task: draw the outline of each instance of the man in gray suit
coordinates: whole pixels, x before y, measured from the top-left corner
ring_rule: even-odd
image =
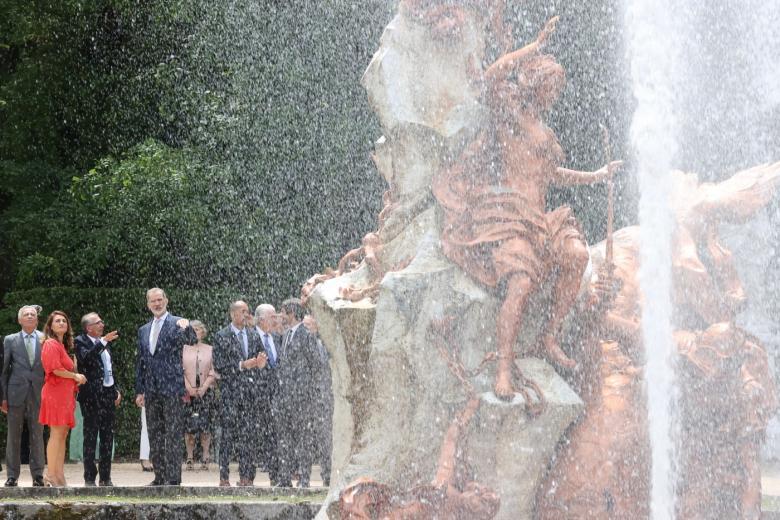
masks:
[[[43,473],[45,463],[42,425],[38,421],[42,387],[44,380],[44,372],[41,361],[41,349],[44,335],[37,330],[39,306],[26,305],[18,310],[18,321],[22,328],[20,332],[6,336],[3,345],[4,349],[3,368],[0,380],[2,387],[2,411],[8,415],[7,447],[6,446],[7,480],[4,486],[11,487],[17,486],[20,470],[22,427],[26,419],[29,433],[30,457],[30,469],[33,480],[33,486],[44,486]]]

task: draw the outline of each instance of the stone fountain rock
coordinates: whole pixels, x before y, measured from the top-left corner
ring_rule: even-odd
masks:
[[[462,363],[468,370],[477,366],[487,352],[495,351],[495,318],[500,301],[447,260],[440,250],[437,209],[430,194],[430,180],[445,153],[455,151],[479,125],[484,113],[469,70],[482,61],[487,37],[484,18],[471,12],[458,37],[443,41],[431,36],[429,28],[400,14],[388,25],[379,48],[362,79],[385,133],[377,143],[375,161],[380,172],[392,187],[397,204],[378,233],[385,245],[381,260],[388,270],[404,258],[414,257],[404,269],[384,275],[376,302],[366,299],[354,303],[340,298],[339,288],[369,283],[366,266],[318,285],[309,302],[331,356],[335,405],[332,487],[318,518],[338,518],[337,503],[340,491],[356,478],[366,476],[400,490],[432,481],[443,436],[453,416],[466,400],[465,392],[429,338],[430,323],[445,316],[455,316]],[[514,519],[531,518],[535,491],[563,432],[582,410],[582,402],[549,365],[539,359],[523,359],[520,366],[542,389],[548,404],[540,416],[530,419],[521,396],[507,404],[492,396],[493,368],[471,380],[483,403],[470,427],[463,462],[472,469],[480,483],[490,486],[501,496],[501,507],[497,518]]]

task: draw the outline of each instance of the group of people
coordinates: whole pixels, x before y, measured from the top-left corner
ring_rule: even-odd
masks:
[[[238,461],[239,486],[252,486],[258,469],[268,473],[272,486],[291,487],[295,479],[300,487],[308,487],[313,463],[320,463],[323,484],[330,485],[332,398],[328,357],[312,316],[307,316],[300,300],[293,298],[282,303],[279,314],[271,304],[263,303],[252,314],[247,303],[238,299],[229,305],[229,324],[213,335],[213,346],[204,343],[208,331],[202,322],[174,316],[168,312],[168,297],[162,289],[152,288],[146,294],[147,306],[154,318],[138,329],[135,387],[135,404],[140,407],[147,431],[154,479],[150,485],[181,485],[183,444],[186,448],[186,469],[193,469],[196,436],[200,436],[203,468],[209,464],[212,432],[219,424],[219,486],[231,486],[229,464]],[[82,333],[76,337],[67,314],[55,310],[49,315],[42,333],[37,330],[40,307],[27,305],[18,310],[18,320],[22,331],[5,337],[2,377],[2,411],[8,415],[6,458],[8,469],[6,486],[17,486],[20,468],[22,431],[25,421],[29,432],[30,468],[34,486],[64,486],[65,444],[69,430],[75,426],[76,399],[83,415],[83,454],[85,486],[111,486],[111,466],[116,410],[123,398],[114,376],[111,351],[119,332],[105,333],[105,323],[95,311],[81,317]],[[44,459],[43,425],[49,426],[50,434]]]

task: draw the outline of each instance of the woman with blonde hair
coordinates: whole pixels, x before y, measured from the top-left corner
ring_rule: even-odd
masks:
[[[39,416],[39,423],[50,426],[50,434],[46,449],[47,453],[48,473],[44,478],[48,485],[65,486],[64,463],[68,431],[75,426],[75,396],[78,385],[86,384],[86,377],[76,372],[74,362],[68,354],[73,348],[73,331],[68,317],[64,312],[55,310],[48,317],[44,330],[45,337],[42,348],[41,359],[45,374],[45,378],[41,393],[41,400]]]

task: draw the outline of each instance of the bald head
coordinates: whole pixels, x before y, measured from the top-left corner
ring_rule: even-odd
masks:
[[[230,315],[232,324],[237,328],[241,329],[246,326],[247,320],[250,316],[248,304],[241,300],[233,301],[230,306]]]

